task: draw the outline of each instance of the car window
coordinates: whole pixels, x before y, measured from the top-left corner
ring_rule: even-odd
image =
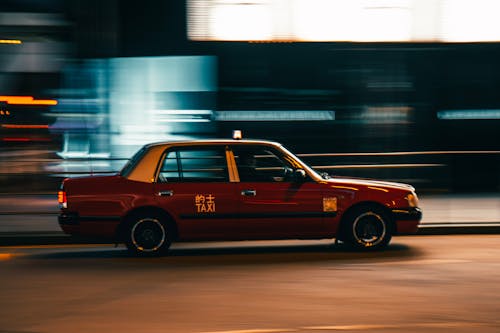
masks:
[[[120,173],[123,177],[127,177],[137,164],[138,161],[144,156],[147,151],[148,150],[144,147],[143,147],[132,156],[131,158],[122,169]]]
[[[225,182],[229,181],[225,153],[224,149],[214,148],[179,148],[167,152],[164,157],[158,178],[158,182]]]
[[[287,181],[291,170],[290,166],[287,162],[280,158],[278,154],[272,148],[251,146],[249,147],[233,147],[233,151],[241,183],[242,182],[278,182]]]

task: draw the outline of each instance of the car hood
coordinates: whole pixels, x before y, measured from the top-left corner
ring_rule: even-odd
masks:
[[[332,184],[352,185],[365,186],[370,187],[368,186],[387,188],[405,190],[414,192],[415,188],[409,184],[393,182],[358,178],[340,177],[335,177],[335,176],[325,181]]]

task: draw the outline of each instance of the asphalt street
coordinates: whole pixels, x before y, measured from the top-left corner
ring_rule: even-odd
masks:
[[[175,244],[168,256],[157,258],[133,258],[121,247],[91,245],[0,247],[0,309],[0,331],[34,333],[127,332],[228,333],[309,332],[500,332],[500,283],[500,235],[449,235],[445,236],[409,236],[396,238],[386,251],[372,253],[353,252],[325,241],[290,241]]]

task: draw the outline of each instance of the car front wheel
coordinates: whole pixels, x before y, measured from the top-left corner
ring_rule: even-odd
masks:
[[[128,249],[132,254],[142,256],[158,256],[166,253],[171,243],[170,236],[167,225],[160,217],[154,216],[149,217],[139,217],[134,219],[130,224],[127,232],[126,245]]]
[[[375,250],[383,248],[389,243],[392,237],[392,232],[391,223],[385,212],[381,208],[374,206],[368,206],[356,209],[349,214],[345,228],[347,239],[350,245],[357,249]]]

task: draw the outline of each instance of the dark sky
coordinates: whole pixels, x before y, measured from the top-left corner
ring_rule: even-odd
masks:
[[[57,12],[64,7],[65,0],[0,0],[0,12]]]
[[[119,1],[120,33],[122,42],[121,47],[124,56],[153,55],[163,55],[179,53],[183,53],[188,48],[188,44],[186,40],[186,20],[185,1],[181,0],[170,1],[160,0],[150,0],[142,1],[127,0],[123,1]]]

